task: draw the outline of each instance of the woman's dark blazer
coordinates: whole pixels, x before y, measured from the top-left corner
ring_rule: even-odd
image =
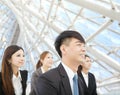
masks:
[[[31,90],[30,95],[36,95],[35,92],[34,88],[37,80],[38,78],[42,73],[41,67],[40,67],[34,72],[33,73],[31,79]]]
[[[95,78],[93,74],[89,72],[88,75],[88,88],[86,84],[83,76],[82,73],[77,74],[81,77],[82,81],[83,80],[84,85],[84,89],[85,93],[84,91],[85,95],[97,95],[96,88],[96,82]]]
[[[25,94],[26,92],[27,80],[28,72],[25,70],[20,70],[21,77],[22,79],[21,83],[22,83],[23,92],[22,95],[27,95]],[[1,71],[0,74],[0,95],[5,95],[3,90],[2,87],[2,80]]]

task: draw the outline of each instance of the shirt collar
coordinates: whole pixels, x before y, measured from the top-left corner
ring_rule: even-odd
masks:
[[[84,77],[88,77],[88,73],[86,74],[83,72],[81,72]]]
[[[45,71],[42,66],[41,69],[42,73],[45,73]]]
[[[76,73],[73,72],[67,65],[62,62],[62,64],[69,78],[69,79],[73,79],[73,78]]]
[[[18,76],[17,77],[13,74],[12,80],[15,81],[13,80],[18,79],[22,80],[21,75],[19,70],[18,72]]]

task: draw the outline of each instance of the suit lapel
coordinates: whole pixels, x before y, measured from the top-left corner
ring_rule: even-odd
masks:
[[[65,89],[64,92],[65,90],[65,95],[72,95],[71,87],[70,84],[68,76],[63,66],[62,65],[61,63],[58,68],[59,72],[61,76],[61,80],[63,87]]]
[[[62,82],[66,93],[65,95],[72,95],[71,87],[70,86],[69,79],[67,77],[63,77],[65,78],[62,78]]]
[[[84,84],[85,88],[88,88],[84,79],[82,73],[79,74]]]
[[[79,95],[84,95],[84,86],[85,86],[83,81],[79,75],[78,80],[79,91]]]
[[[88,74],[88,79],[89,81],[88,88],[91,89],[93,84],[92,83],[92,78],[89,72]]]
[[[26,84],[27,78],[27,71],[20,71],[21,76],[22,80],[21,82],[23,91],[22,95],[25,95]]]

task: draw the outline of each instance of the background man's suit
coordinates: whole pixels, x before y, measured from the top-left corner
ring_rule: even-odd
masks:
[[[83,76],[82,73],[79,73],[79,75],[83,81],[84,85],[84,89],[85,93],[84,91],[85,95],[97,95],[96,88],[96,82],[95,78],[93,74],[89,72],[88,75],[88,88],[86,84]]]

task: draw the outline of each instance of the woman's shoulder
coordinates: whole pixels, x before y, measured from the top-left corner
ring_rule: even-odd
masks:
[[[0,86],[2,83],[2,76],[0,71]]]
[[[4,95],[2,87],[2,76],[0,71],[0,95]]]
[[[20,70],[20,72],[28,73],[28,71],[26,70]]]
[[[33,78],[34,77],[37,77],[42,74],[42,72],[41,68],[38,68],[37,70],[32,73]]]
[[[24,78],[25,78],[26,81],[28,76],[28,71],[26,70],[20,70],[21,77]]]
[[[0,71],[0,82],[2,80],[2,76]]]
[[[20,70],[20,73],[23,74],[28,74],[28,71],[26,70]]]

